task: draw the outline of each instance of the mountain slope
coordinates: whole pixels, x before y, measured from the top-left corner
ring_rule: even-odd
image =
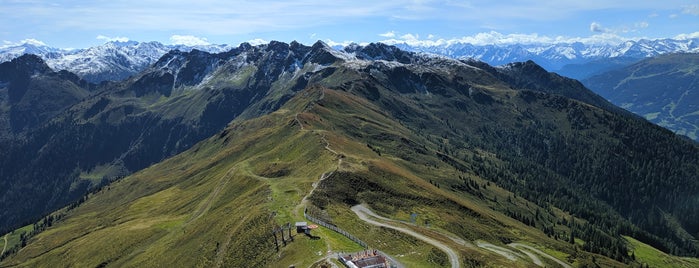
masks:
[[[23,134],[2,143],[3,153],[0,157],[0,190],[0,201],[8,206],[0,212],[0,230],[9,230],[77,200],[89,189],[144,168],[187,149],[196,143],[218,132],[236,117],[255,117],[275,110],[309,82],[326,76],[320,65],[328,64],[323,57],[329,49],[321,43],[310,48],[296,43],[288,44],[273,42],[267,45],[254,47],[245,44],[226,53],[212,54],[196,50],[189,52],[172,51],[142,73],[122,82],[101,84],[89,97],[65,104],[70,107],[51,111],[42,124],[35,124]],[[68,91],[73,88],[57,87],[69,82],[54,82],[52,92]],[[27,74],[30,84],[41,77]],[[36,59],[37,66],[47,67],[34,56],[26,56]],[[48,92],[40,97],[52,96]],[[42,99],[50,104],[54,100]],[[30,110],[39,108],[29,105]]]
[[[280,121],[268,119],[236,126],[239,128],[250,128],[255,130],[255,135],[240,137],[234,132],[209,141],[210,148],[198,146],[189,152],[111,185],[81,206],[69,213],[64,224],[53,232],[46,232],[49,238],[20,251],[17,256],[25,266],[43,266],[53,262],[59,262],[71,266],[127,265],[146,266],[158,265],[197,266],[211,266],[213,262],[224,260],[231,266],[238,266],[235,261],[239,261],[241,266],[260,266],[273,252],[271,247],[263,248],[258,244],[262,238],[267,236],[270,225],[266,201],[271,189],[254,175],[239,172],[248,168],[241,163],[232,165],[251,151],[242,151],[248,148],[261,152],[270,148],[257,141],[268,132],[263,125]],[[217,253],[216,244],[223,237],[235,237],[236,246],[227,254]],[[229,140],[236,141],[236,146],[225,147]],[[310,142],[306,148],[312,153],[314,144]],[[164,258],[165,254],[175,254],[176,258]],[[296,130],[296,126],[289,126],[287,131]],[[323,149],[320,145],[316,145],[316,152]],[[300,135],[293,140],[301,139],[304,135]],[[29,256],[33,259],[26,259],[22,256]]]
[[[321,239],[298,236],[277,252],[270,231],[273,226],[303,220],[304,210],[338,226],[374,247],[387,252],[408,266],[441,267],[449,263],[442,250],[391,229],[379,228],[360,220],[350,208],[361,203],[385,218],[407,220],[414,214],[414,223],[404,227],[443,242],[459,254],[462,266],[530,266],[537,263],[510,242],[531,244],[572,265],[626,266],[634,264],[624,234],[673,254],[696,256],[699,215],[694,197],[699,191],[699,147],[643,120],[549,92],[535,85],[573,86],[568,81],[541,75],[539,83],[519,86],[469,62],[422,56],[375,44],[344,53],[335,51],[320,43],[310,47],[272,42],[269,46],[241,47],[238,56],[222,62],[222,66],[238,66],[240,58],[271,58],[270,65],[252,65],[262,71],[259,77],[305,77],[304,81],[282,78],[270,88],[296,89],[286,95],[273,91],[266,94],[279,101],[256,100],[254,108],[273,112],[261,116],[246,110],[222,131],[177,156],[114,183],[87,198],[83,204],[61,210],[34,225],[37,234],[25,239],[26,246],[2,261],[5,266],[51,266],[57,262],[74,266],[150,266],[154,265],[268,267],[308,266],[325,257],[322,252],[358,250],[356,244],[324,228],[314,231]],[[164,77],[166,66],[179,66],[178,57],[164,57],[158,67],[140,77]],[[164,81],[145,93],[175,96]],[[124,95],[141,94],[124,84],[117,92]],[[201,78],[212,86],[219,79]],[[200,81],[196,75],[182,81]],[[548,259],[544,265],[559,265]],[[176,74],[188,74],[184,67]]]
[[[54,73],[39,57],[32,55],[25,55],[11,61],[0,64],[0,115],[0,140],[4,140],[33,128],[45,122],[90,94],[88,84],[69,73],[65,72]]]
[[[699,140],[699,87],[699,54],[668,54],[644,60],[626,67],[611,71],[588,78],[583,83],[612,102],[653,122],[669,129],[679,134],[685,135],[695,140]]]
[[[362,133],[372,134],[366,128],[405,130],[380,113],[375,105],[353,95],[321,88],[309,88],[278,111],[263,117],[233,123],[228,129],[200,144],[185,153],[115,183],[88,198],[86,202],[74,209],[59,213],[61,219],[29,242],[28,246],[4,261],[3,265],[12,265],[43,267],[57,262],[72,266],[132,266],[171,265],[186,266],[285,267],[290,265],[309,266],[319,257],[307,255],[330,248],[337,251],[353,249],[347,241],[330,239],[334,234],[319,230],[324,237],[318,242],[299,235],[277,255],[269,232],[275,225],[301,219],[302,207],[297,206],[302,197],[310,192],[313,183],[322,173],[331,174],[326,180],[333,181],[351,176],[369,176],[366,182],[392,183],[395,195],[408,190],[402,198],[419,194],[420,200],[436,202],[422,217],[434,217],[453,207],[459,208],[452,219],[471,223],[485,229],[474,234],[490,241],[501,235],[510,237],[500,223],[519,229],[531,239],[550,242],[553,247],[566,251],[566,243],[547,238],[535,230],[486,208],[479,207],[476,202],[445,192],[417,177],[393,161],[383,159],[361,142],[330,130],[338,118],[349,119],[339,126],[361,122],[360,114],[378,121],[366,123]],[[335,222],[344,228],[360,227],[372,229],[373,236],[361,230],[357,233],[378,247],[383,247],[376,239],[393,239],[398,249],[429,251],[430,247],[397,234],[356,222],[339,220],[350,215],[346,213],[338,215]],[[511,262],[485,249],[468,249],[449,243],[473,262],[520,266],[527,264],[526,258]],[[399,258],[406,263],[419,266],[438,267],[421,256]],[[324,202],[325,207],[339,209],[343,206],[329,205],[322,194],[311,196],[314,203]],[[439,165],[439,170],[452,173],[451,167],[442,164],[433,156],[428,156],[429,161]],[[316,190],[320,192],[335,190],[321,184]],[[401,253],[391,248],[380,248],[392,254]],[[473,213],[486,213],[472,221]],[[497,234],[486,234],[485,230],[498,230]],[[600,257],[601,262],[615,263]],[[342,201],[337,195],[332,202]],[[426,191],[409,190],[415,187]],[[433,225],[442,224],[438,219]],[[365,189],[360,183],[357,189]]]

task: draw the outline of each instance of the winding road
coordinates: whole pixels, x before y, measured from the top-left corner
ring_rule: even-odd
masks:
[[[394,220],[379,216],[369,209],[361,205],[356,205],[350,209],[362,220],[372,225],[393,229],[402,232],[434,246],[445,252],[449,259],[452,268],[456,268],[460,267],[459,258],[459,254],[454,250],[442,242],[426,236],[404,227],[395,226],[387,223],[377,221],[371,218],[379,219],[380,220],[393,222]]]
[[[456,268],[460,267],[459,254],[453,249],[446,244],[440,241],[416,232],[408,228],[393,225],[386,222],[398,222],[398,221],[383,217],[378,215],[368,208],[362,205],[357,205],[350,208],[361,220],[373,225],[392,229],[407,234],[436,247],[446,253],[452,268]],[[550,255],[530,246],[517,243],[511,243],[508,246],[522,253],[520,253],[482,241],[475,243],[480,247],[497,253],[515,262],[523,253],[532,260],[535,265],[543,267],[544,265],[539,256],[551,259],[565,268],[572,268],[570,265],[557,259]],[[321,182],[332,175],[334,171],[332,171],[321,174],[320,179],[312,184],[311,190],[304,196],[299,204],[295,207],[294,212],[298,218],[298,211],[304,208],[307,202],[307,198],[313,193]],[[472,242],[466,241],[452,234],[442,234],[456,243],[471,248],[476,248]],[[325,144],[324,148],[328,151],[337,156],[342,155],[330,148],[330,144],[326,138],[325,134],[321,134],[321,140]],[[331,259],[332,250],[328,244],[328,255],[319,259],[318,263],[324,259]],[[299,119],[297,113],[293,119],[300,125],[300,130],[306,130]],[[338,157],[338,170],[342,163],[342,157]],[[322,92],[320,99],[324,98],[324,92]]]
[[[517,243],[511,243],[507,245],[523,252],[528,255],[531,254],[527,252],[527,250],[532,251],[540,256],[547,258],[552,260],[560,265],[565,268],[572,268],[572,266],[540,250],[535,248],[528,245]],[[525,250],[522,249],[527,249]]]
[[[520,258],[519,257],[517,253],[509,249],[497,246],[493,244],[487,242],[481,241],[477,241],[477,245],[482,248],[491,251],[504,257],[511,261],[516,261]]]
[[[368,208],[362,205],[356,205],[350,209],[362,220],[372,225],[384,227],[396,230],[412,236],[418,239],[434,246],[445,252],[448,256],[450,261],[451,267],[459,267],[459,254],[447,245],[442,242],[416,232],[408,228],[393,225],[386,222],[398,222],[398,221],[386,218],[378,215]],[[545,265],[540,257],[547,258],[557,263],[564,268],[572,268],[572,266],[540,250],[528,245],[519,243],[511,243],[507,245],[514,250],[498,246],[482,241],[476,241],[475,243],[478,247],[492,251],[512,261],[517,261],[525,255],[537,266],[544,267]],[[460,238],[447,234],[442,234],[458,244],[468,247],[474,247],[473,244]]]

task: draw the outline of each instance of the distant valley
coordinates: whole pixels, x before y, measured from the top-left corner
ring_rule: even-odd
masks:
[[[612,102],[645,118],[650,121],[674,131],[679,134],[687,136],[695,140],[699,140],[699,54],[678,53],[662,55],[640,61],[636,63],[592,76],[582,81],[588,87]]]

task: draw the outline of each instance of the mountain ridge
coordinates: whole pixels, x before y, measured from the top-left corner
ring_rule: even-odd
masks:
[[[104,83],[61,107],[52,106],[56,100],[48,94],[39,95],[36,99],[45,101],[44,106],[25,108],[40,111],[46,107],[57,108],[47,117],[20,133],[10,132],[4,133],[2,146],[5,152],[0,158],[4,193],[0,198],[10,207],[23,207],[18,211],[3,210],[0,228],[8,228],[73,201],[88,189],[141,169],[184,150],[201,140],[212,135],[237,117],[254,117],[274,111],[316,76],[325,76],[324,64],[335,60],[326,44],[320,43],[313,47],[274,42],[267,45],[255,46],[244,44],[228,52],[212,54],[196,50],[189,52],[173,51],[163,56],[158,63],[122,82]],[[51,72],[38,56],[26,55],[17,59],[29,59],[39,67],[27,68],[21,76],[30,81],[19,81],[30,84],[42,76],[31,76],[36,68]],[[54,86],[74,83],[65,80],[68,76],[54,75]],[[10,109],[1,120],[12,123],[15,106],[7,105]],[[22,60],[14,60],[1,66],[22,65]],[[4,86],[15,88],[13,81],[1,81]],[[34,202],[20,202],[19,195],[27,199],[37,198]],[[64,89],[47,87],[39,90],[59,91]],[[24,183],[34,185],[36,189],[24,189]],[[55,200],[43,200],[49,196],[54,196]],[[48,187],[49,183],[61,186]]]
[[[650,39],[630,40],[617,44],[590,44],[578,42],[564,43],[477,45],[452,41],[437,45],[414,45],[394,40],[386,43],[408,51],[421,52],[446,56],[458,59],[472,58],[486,62],[491,65],[496,65],[533,60],[549,71],[562,71],[567,74],[570,68],[576,68],[575,66],[607,58],[641,59],[666,53],[689,52],[699,52],[699,38],[692,39]],[[215,53],[225,52],[235,47],[228,45],[210,45],[202,46],[168,45],[153,41],[149,42],[139,42],[135,41],[121,42],[114,41],[90,48],[71,50],[64,50],[47,46],[42,44],[28,43],[0,48],[0,62],[9,60],[23,54],[28,53],[39,55],[54,69],[59,70],[64,69],[75,73],[85,80],[95,83],[121,80],[139,72],[155,62],[163,55],[171,50],[189,51],[195,49]],[[344,46],[337,46],[338,50],[344,49]],[[347,45],[350,49],[354,45]]]
[[[104,81],[120,81],[145,69],[159,59],[170,50],[190,51],[194,49],[203,50],[214,53],[222,52],[231,49],[231,46],[225,45],[190,46],[180,45],[165,45],[156,41],[146,42],[129,41],[125,42],[111,41],[100,45],[82,49],[65,50],[51,47],[41,44],[28,43],[0,48],[0,62],[8,61],[24,54],[34,54],[40,56],[53,70],[67,70],[90,82],[97,83]]]

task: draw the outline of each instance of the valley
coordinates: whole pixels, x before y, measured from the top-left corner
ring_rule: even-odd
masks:
[[[699,140],[699,106],[697,102],[699,88],[697,66],[699,62],[699,54],[683,53],[664,55],[643,60],[636,63],[596,75],[583,80],[586,85],[614,103],[652,122],[695,140]]]

